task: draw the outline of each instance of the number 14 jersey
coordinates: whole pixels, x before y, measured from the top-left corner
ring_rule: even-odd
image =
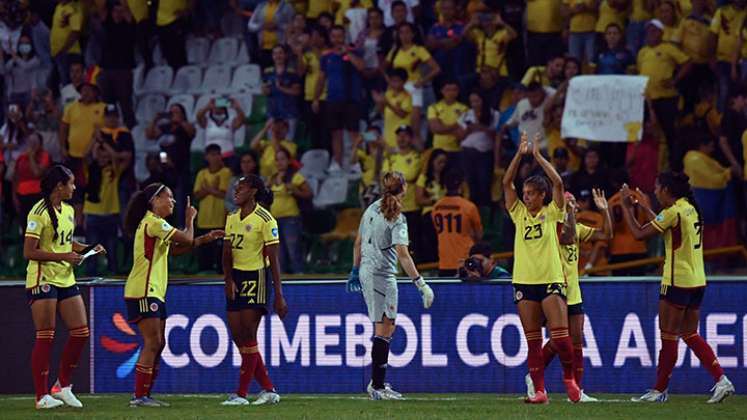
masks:
[[[686,199],[680,198],[671,206],[661,211],[650,224],[664,235],[666,257],[663,270],[662,284],[667,285],[686,288],[704,287],[706,283],[704,268],[702,241],[702,226],[699,221],[697,211]]]
[[[513,283],[520,284],[533,284],[566,283],[562,267],[558,235],[558,224],[563,222],[565,213],[553,202],[542,208],[536,215],[532,216],[522,201],[517,199],[509,212],[510,216],[516,227],[514,247]]]
[[[57,220],[57,239],[54,238],[55,230],[52,224],[47,206],[41,199],[32,208],[28,215],[25,236],[38,239],[38,248],[43,251],[54,253],[68,253],[73,251],[72,238],[74,230],[74,208],[62,201],[60,211],[54,210]],[[75,279],[72,267],[67,261],[38,261],[30,260],[27,267],[26,288],[33,288],[44,284],[48,284],[60,287],[69,287],[75,285]]]

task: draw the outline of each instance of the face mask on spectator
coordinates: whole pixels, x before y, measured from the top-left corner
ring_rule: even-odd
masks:
[[[18,49],[19,53],[23,54],[27,54],[31,53],[32,49],[32,48],[31,44],[25,43],[18,45]]]

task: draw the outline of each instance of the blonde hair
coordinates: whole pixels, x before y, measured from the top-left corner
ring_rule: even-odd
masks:
[[[406,182],[403,175],[398,172],[386,172],[382,178],[382,192],[381,211],[387,221],[392,222],[398,218],[402,209],[402,204],[398,196],[404,192]]]

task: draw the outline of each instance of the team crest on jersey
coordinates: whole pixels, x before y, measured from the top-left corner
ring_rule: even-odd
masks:
[[[47,293],[49,292],[51,288],[50,285],[46,284],[45,284],[41,286],[41,289],[43,293]]]
[[[544,222],[545,220],[545,215],[541,215],[539,218],[540,223],[541,222]]]
[[[35,221],[31,220],[29,220],[27,224],[27,230],[31,230],[32,231],[36,229],[37,228],[37,224]]]
[[[158,311],[158,304],[156,302],[152,302],[150,305],[150,308],[151,312],[155,312]]]
[[[253,227],[249,224],[248,223],[245,227],[245,229],[247,232],[251,232],[252,228]]]

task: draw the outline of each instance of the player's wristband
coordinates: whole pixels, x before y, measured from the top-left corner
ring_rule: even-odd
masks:
[[[423,278],[422,276],[418,276],[418,277],[412,280],[416,287],[421,288],[426,285],[426,283]]]

